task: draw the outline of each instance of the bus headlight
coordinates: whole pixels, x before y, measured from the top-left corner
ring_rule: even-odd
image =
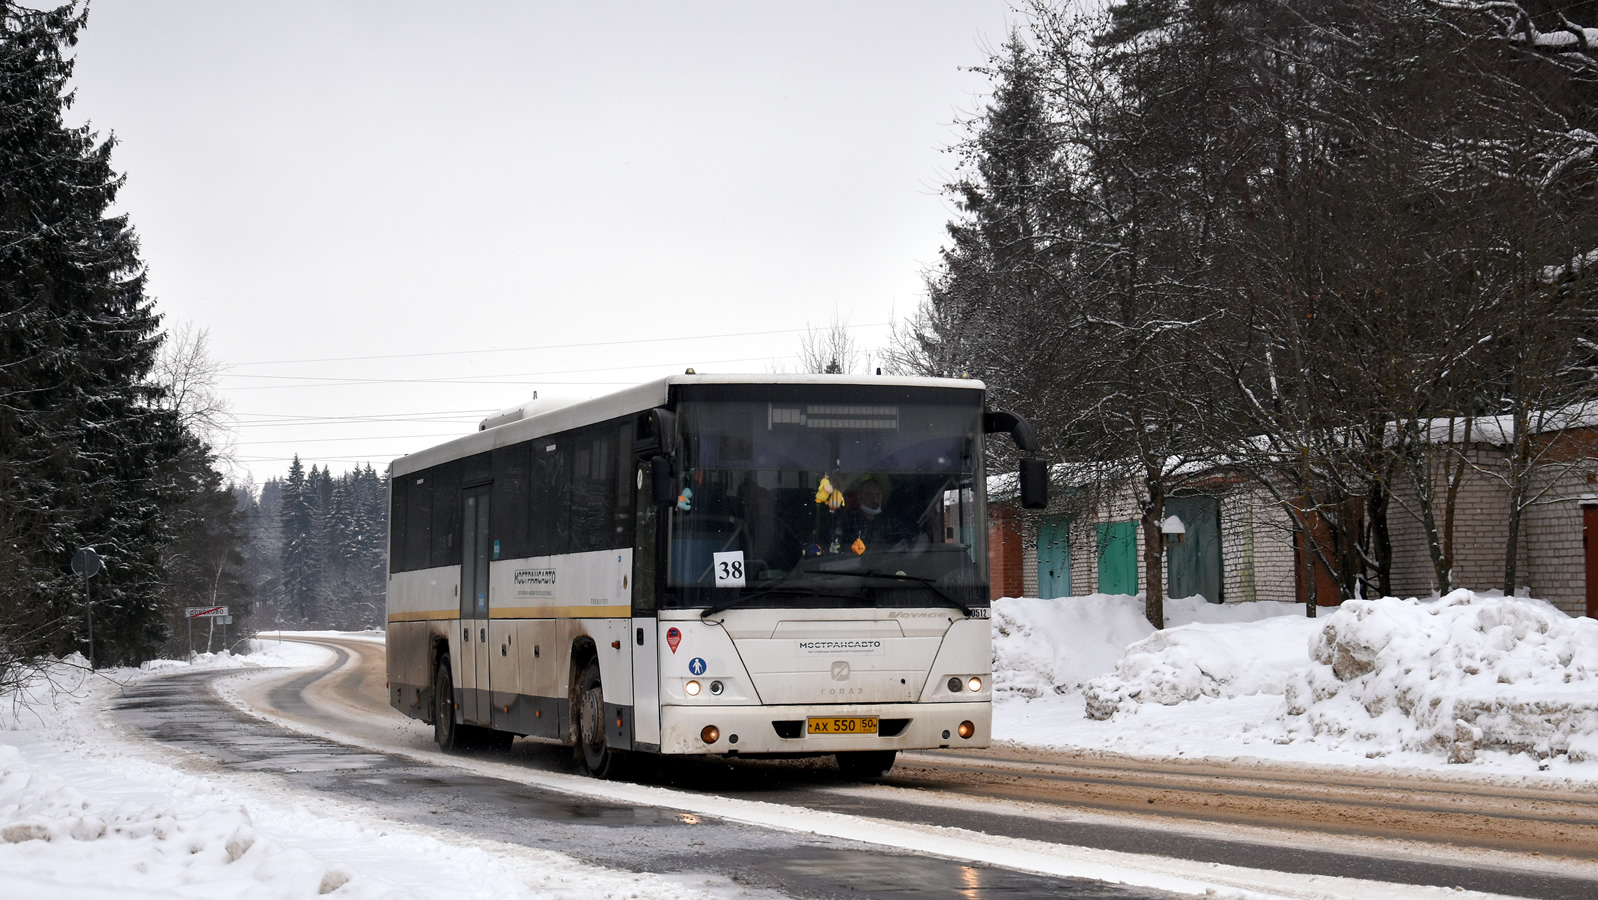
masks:
[[[964,739],[969,739],[974,734],[975,730],[974,724],[970,721],[964,721],[959,724],[957,731],[960,737]]]
[[[704,743],[709,744],[715,744],[719,739],[720,735],[719,728],[713,725],[706,725],[701,732],[701,738]]]
[[[961,683],[959,678],[956,676],[950,678],[948,682],[948,690],[953,693],[958,693],[961,689]]]
[[[982,680],[978,677],[972,676],[967,683],[967,686],[971,692],[979,692],[982,688]]]
[[[690,696],[695,696],[699,695],[701,691],[701,684],[695,680],[690,680],[684,685],[685,693]]]

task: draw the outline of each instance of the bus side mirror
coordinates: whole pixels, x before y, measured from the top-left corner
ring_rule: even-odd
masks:
[[[998,433],[1008,433],[1020,451],[1033,453],[1038,452],[1038,445],[1033,427],[1027,420],[1015,413],[1001,410],[985,412],[983,418],[984,432],[989,434]]]
[[[671,454],[675,449],[676,425],[674,412],[662,407],[652,409],[649,413],[654,434],[659,450],[664,454]]]
[[[1020,460],[1019,481],[1021,506],[1025,509],[1045,509],[1048,505],[1048,472],[1044,459],[1024,458]]]
[[[671,459],[663,455],[656,455],[651,458],[651,479],[652,499],[655,506],[668,506],[677,502],[678,492]]]

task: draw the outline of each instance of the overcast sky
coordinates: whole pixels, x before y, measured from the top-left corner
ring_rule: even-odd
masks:
[[[888,322],[914,312],[952,210],[940,189],[955,169],[959,124],[985,103],[987,79],[972,71],[1022,18],[1000,0],[951,2],[534,4],[238,3],[95,0],[77,53],[75,117],[118,139],[113,162],[128,178],[120,203],[139,231],[153,295],[168,321],[209,329],[211,355],[230,367],[220,385],[236,416],[237,459],[259,481],[286,470],[289,455],[342,471],[358,461],[377,465],[472,429],[483,415],[542,392],[595,394],[693,367],[700,371],[761,371],[794,361],[803,332],[841,317],[866,349],[885,342]]]

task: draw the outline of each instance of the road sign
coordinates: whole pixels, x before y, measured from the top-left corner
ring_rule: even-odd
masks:
[[[230,617],[228,606],[218,606],[214,607],[194,607],[186,608],[186,617],[191,618],[214,617]]]
[[[74,553],[71,562],[71,566],[73,573],[85,578],[94,576],[102,568],[102,562],[96,551],[91,548],[81,548]]]

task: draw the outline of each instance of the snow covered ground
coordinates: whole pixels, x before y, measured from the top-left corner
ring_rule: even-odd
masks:
[[[996,736],[1021,744],[1115,751],[1153,758],[1254,758],[1284,762],[1445,769],[1450,773],[1598,779],[1598,622],[1567,617],[1542,602],[1460,591],[1437,600],[1357,600],[1309,621],[1296,605],[1260,603],[1217,606],[1187,599],[1168,602],[1169,628],[1157,634],[1144,620],[1138,598],[1005,599],[995,604]],[[632,874],[583,864],[559,854],[442,833],[390,821],[349,804],[297,794],[269,777],[174,763],[171,753],[122,734],[101,712],[121,682],[155,676],[176,667],[307,666],[328,658],[320,648],[268,640],[246,658],[223,654],[88,675],[74,659],[59,666],[25,698],[0,698],[0,896],[147,897],[417,897],[483,893],[503,897],[730,897],[743,891],[720,877]],[[1175,873],[1172,862],[1010,841],[986,849],[980,835],[911,828],[887,841],[885,822],[741,801],[533,772],[512,773],[551,788],[607,793],[622,801],[699,806],[725,818],[935,851],[945,838],[963,854],[1032,871],[1123,880],[1178,890],[1220,874]],[[1256,875],[1240,873],[1229,884],[1263,888]]]
[[[304,644],[264,642],[250,656],[202,655],[191,664],[163,660],[140,670],[104,670],[89,676],[76,658],[50,671],[56,690],[38,681],[27,698],[0,698],[0,897],[144,898],[199,897],[273,898],[493,896],[497,898],[728,897],[745,893],[723,878],[692,879],[620,872],[583,864],[557,853],[426,832],[323,797],[312,799],[276,789],[270,779],[177,768],[107,724],[97,712],[122,682],[178,667],[237,667],[305,665],[325,659],[325,651]]]
[[[1167,601],[1167,629],[1157,633],[1144,619],[1141,598],[1102,595],[1062,599],[1010,598],[995,603],[995,737],[1025,745],[1109,751],[1154,758],[1254,758],[1284,762],[1445,769],[1451,774],[1538,775],[1598,781],[1598,621],[1570,618],[1544,601],[1457,590],[1441,599],[1358,599],[1308,620],[1299,605],[1275,603],[1212,605],[1197,599]]]

